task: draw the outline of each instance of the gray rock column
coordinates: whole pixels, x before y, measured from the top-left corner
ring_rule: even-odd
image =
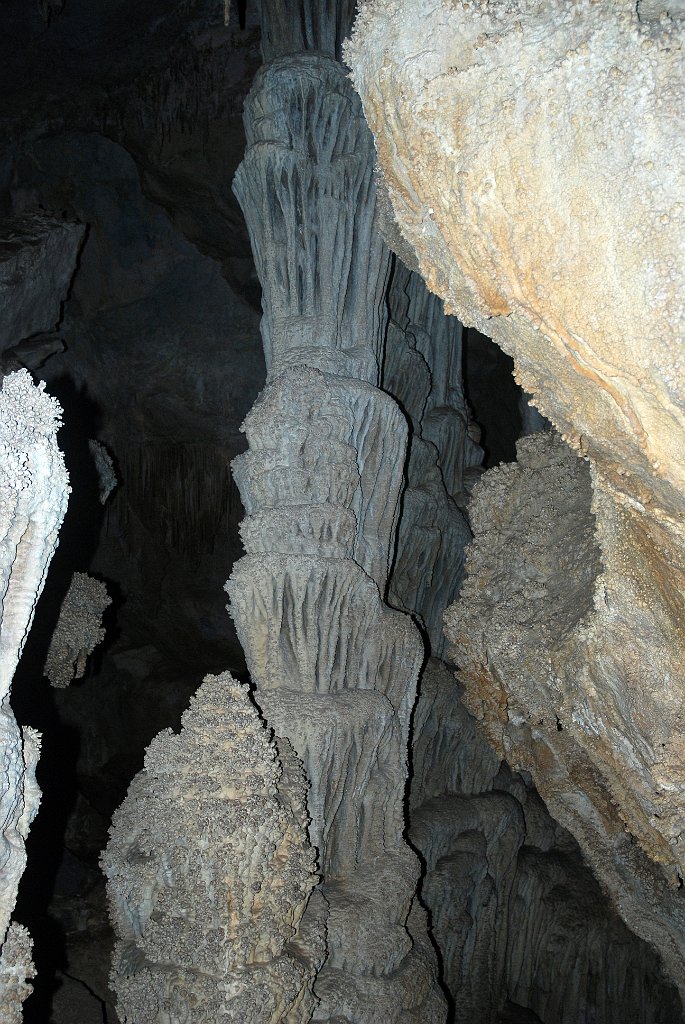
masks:
[[[246,105],[247,152],[234,186],[247,220],[264,295],[263,335],[269,382],[244,424],[250,450],[232,464],[247,512],[241,531],[247,552],[227,584],[233,615],[263,713],[279,734],[288,738],[303,761],[309,778],[310,839],[317,846],[327,918],[327,958],[314,987],[320,1003],[313,1020],[373,1024],[441,1022],[446,1017],[423,912],[416,898],[420,863],[404,840],[409,723],[424,648],[412,620],[383,603],[399,509],[407,440],[406,419],[392,398],[378,389],[384,322],[388,255],[376,229],[372,141],[344,68],[330,57],[310,53],[279,57],[260,72]]]

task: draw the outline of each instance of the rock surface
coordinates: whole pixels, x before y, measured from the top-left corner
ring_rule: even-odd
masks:
[[[654,806],[651,821],[639,804],[645,800],[645,775],[641,764],[650,732],[670,728],[670,721],[646,722],[627,685],[638,682],[647,660],[660,679],[677,669],[672,650],[654,650],[653,608],[625,601],[628,581],[619,571],[626,563],[615,557],[603,568],[611,533],[600,533],[592,511],[591,469],[553,432],[523,438],[518,445],[518,462],[489,471],[478,486],[470,511],[475,537],[467,555],[467,575],[459,601],[446,613],[446,630],[466,683],[468,705],[484,724],[495,747],[513,767],[530,770],[554,816],[574,833],[597,876],[612,894],[616,905],[630,927],[660,951],[674,978],[681,980],[680,966],[685,956],[685,906],[670,856],[659,866],[660,832],[669,825]],[[674,799],[667,789],[661,795],[662,806]],[[626,827],[642,841],[631,843]],[[602,551],[597,540],[606,538]]]
[[[209,1024],[251,1021],[260,1024],[303,1024],[310,1020],[314,1002],[311,986],[324,946],[315,929],[308,937],[301,921],[317,877],[313,871],[315,855],[306,838],[305,785],[302,768],[286,741],[273,740],[250,699],[248,688],[225,674],[207,677],[183,717],[180,735],[163,731],[148,747],[143,771],[133,780],[126,799],[113,818],[110,841],[102,858],[117,941],[112,964],[112,983],[117,995],[117,1011],[124,1024],[150,1024],[163,1019],[172,1024]]]
[[[449,633],[467,665],[474,707],[497,748],[531,770],[551,809],[575,834],[626,921],[661,952],[674,981],[685,978],[683,905],[685,772],[684,719],[685,532],[681,523],[685,485],[685,385],[680,358],[684,324],[682,268],[685,264],[682,180],[685,153],[680,100],[685,86],[685,29],[680,6],[661,16],[631,3],[432,3],[430,13],[402,0],[372,0],[363,7],[348,55],[372,130],[395,217],[429,285],[463,321],[491,335],[515,360],[518,377],[535,404],[577,450],[591,458],[594,526],[590,519],[590,483],[571,469],[556,506],[550,488],[560,481],[554,466],[518,508],[521,521],[492,525],[489,541],[501,545],[502,573],[475,570],[470,602],[454,613]],[[542,500],[551,518],[544,543],[555,567],[538,579],[525,529]],[[596,531],[596,544],[575,544],[560,528],[585,491],[585,537]],[[577,587],[566,590],[567,569],[580,563],[587,556]],[[503,502],[494,489],[489,515]]]
[[[104,638],[105,632],[101,625],[103,612],[111,603],[105,584],[83,573],[75,573],[63,602],[56,628],[51,640],[44,672],[54,687],[66,687],[74,679],[83,678],[88,657]]]
[[[61,308],[74,272],[77,256],[84,234],[84,225],[64,222],[40,213],[28,212],[22,216],[2,221],[0,228],[0,350],[8,348],[33,335],[53,330],[60,319]]]

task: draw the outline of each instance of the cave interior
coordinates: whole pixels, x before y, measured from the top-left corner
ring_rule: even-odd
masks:
[[[468,544],[509,544],[503,523],[526,522],[546,503],[525,477],[549,471],[559,520],[554,544],[573,547],[576,560],[560,558],[544,594],[569,632],[587,615],[603,564],[595,546],[591,475],[514,378],[514,360],[483,332],[446,314],[382,221],[371,135],[341,60],[356,5],[350,2],[89,0],[4,0],[1,13],[0,296],[4,385],[25,366],[64,410],[57,438],[69,476],[68,508],[10,689],[12,714],[43,736],[36,776],[43,798],[26,840],[26,862],[11,916],[33,937],[33,989],[3,1003],[8,1024],[176,1024],[227,1023],[433,1024],[679,1024],[682,986],[653,943],[636,931],[573,834],[548,810],[530,771],[491,746],[460,678],[458,644],[443,633],[443,614],[463,593]],[[194,963],[191,949],[206,943],[200,897],[191,886],[198,808],[211,819],[236,757],[247,765],[243,782],[279,827],[284,884],[270,886],[280,868],[263,864],[244,921],[214,924],[222,949]],[[225,771],[202,791],[203,749],[226,729]],[[88,644],[62,639],[69,594],[76,619],[94,613]],[[169,861],[141,841],[147,815],[170,829]],[[138,829],[139,859],[167,865],[135,876],[130,831]],[[239,835],[238,819],[223,809],[214,824]],[[232,845],[235,907],[244,867]],[[146,933],[134,888],[158,930]],[[182,814],[185,770],[195,802]],[[483,480],[501,488],[486,508]],[[187,942],[159,951],[187,926]],[[19,284],[11,261],[27,253]],[[199,750],[185,755],[169,730]],[[682,918],[682,881],[672,890]],[[201,857],[220,857],[207,838]],[[79,234],[60,242],[63,225]]]

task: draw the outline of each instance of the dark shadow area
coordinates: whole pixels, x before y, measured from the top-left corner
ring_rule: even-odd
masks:
[[[513,376],[513,359],[505,353],[493,341],[472,328],[465,329],[463,350],[464,356],[463,368],[465,394],[476,420],[482,431],[481,444],[485,451],[484,467],[490,468],[501,463],[516,461],[516,442],[521,432],[521,417],[519,406],[521,391]]]

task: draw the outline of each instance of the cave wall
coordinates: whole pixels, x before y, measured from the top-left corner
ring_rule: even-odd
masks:
[[[230,594],[263,711],[298,748],[309,770],[311,831],[324,860],[323,893],[330,901],[328,964],[317,981],[322,1020],[335,1009],[351,1018],[425,1020],[445,1013],[423,911],[414,895],[420,868],[404,844],[403,786],[410,773],[410,840],[427,862],[419,898],[427,905],[456,1019],[574,1021],[582,1016],[674,1024],[681,1012],[659,962],[616,918],[571,837],[545,812],[528,775],[511,774],[499,758],[532,772],[555,813],[572,829],[627,922],[663,952],[677,975],[682,915],[670,847],[660,874],[621,825],[624,818],[655,857],[678,828],[677,805],[667,826],[659,823],[669,801],[625,797],[651,756],[643,741],[653,725],[654,703],[624,701],[623,681],[668,703],[672,718],[656,715],[665,782],[678,756],[680,690],[668,652],[676,617],[677,564],[655,591],[651,569],[657,533],[643,541],[641,510],[627,499],[618,531],[614,498],[597,455],[594,500],[556,447],[553,463],[537,460],[518,499],[513,477],[486,477],[481,491],[479,434],[460,379],[477,333],[442,315],[441,302],[382,249],[368,135],[338,59],[352,4],[306,5],[302,21],[274,0],[262,11],[265,68],[248,103],[249,149],[237,182],[265,292],[262,355],[254,306],[261,293],[237,203],[226,186],[244,147],[238,116],[257,60],[256,8],[249,6],[246,35],[221,28],[204,2],[163,14],[150,32],[137,9],[113,6],[92,38],[78,30],[79,4],[68,4],[49,32],[31,35],[53,74],[24,68],[11,84],[45,113],[42,126],[15,119],[0,157],[0,204],[6,211],[63,210],[91,225],[62,324],[45,344],[68,345],[45,369],[51,385],[74,415],[66,446],[80,509],[66,525],[53,619],[73,569],[94,571],[114,582],[107,651],[83,681],[53,699],[78,749],[78,802],[67,829],[67,849],[92,857],[152,734],[179,717],[204,670],[246,669],[219,592],[228,568],[241,554],[236,527],[243,510],[227,464],[246,448],[239,428],[269,369],[269,384],[244,424],[250,451],[234,463],[248,514],[241,531],[248,554],[236,571]],[[444,286],[447,307],[501,342],[515,355],[518,375],[570,440],[585,450],[600,431],[571,430],[553,402],[581,405],[586,391],[544,363],[545,325],[529,362],[515,332],[532,309],[530,294],[512,288],[510,312],[477,309]],[[415,160],[443,153],[429,127],[398,119],[400,142],[384,175],[396,212],[400,195],[416,215],[411,232],[400,214],[405,257],[434,283],[447,278],[448,245],[435,263],[432,245],[447,223],[431,192],[446,185],[430,161],[404,192],[397,185],[407,137]],[[600,545],[600,570],[589,561],[582,630],[550,648],[508,613],[523,606],[546,622],[573,557],[563,525],[574,508]],[[450,13],[437,3],[429,16],[392,8],[412,44],[430,32],[457,49]],[[423,676],[412,721],[409,770],[405,765],[413,690],[424,650],[408,620],[387,605],[415,614],[428,650],[462,666],[461,682],[435,660]],[[120,483],[102,511],[88,439],[96,436],[113,453]],[[630,777],[594,736],[599,721],[617,750],[628,731],[642,760]],[[469,522],[476,531],[461,610],[451,615],[451,655],[440,618],[462,585]],[[100,925],[88,899],[72,914],[83,948]],[[559,496],[550,533],[527,520],[551,489]],[[37,654],[24,669],[24,703],[36,706],[42,661]],[[591,666],[581,683],[593,696],[578,724],[578,683],[566,664]],[[101,44],[106,38],[132,74],[109,78]],[[566,551],[561,569],[529,575],[532,548],[543,550],[546,567]],[[664,48],[653,26],[639,38],[653,62]],[[508,27],[505,13],[475,48],[480,53]],[[325,905],[315,896],[308,926],[322,934]],[[363,33],[382,18],[391,5],[367,5]],[[493,566],[476,554],[490,544],[503,552],[504,565]],[[620,659],[592,660],[606,635]],[[79,54],[82,89],[74,90],[68,61]],[[453,231],[470,260],[467,220]],[[501,260],[471,261],[494,280]],[[448,95],[458,60],[434,88]],[[657,664],[651,689],[639,666]],[[399,103],[392,78],[383,101]],[[648,807],[651,831],[638,834]],[[621,561],[620,581],[605,567]],[[492,379],[480,366],[484,393]]]
[[[529,769],[555,817],[571,830],[625,920],[661,953],[674,981],[682,986],[683,972],[683,621],[683,380],[679,357],[682,335],[683,206],[680,201],[684,139],[680,109],[684,74],[682,8],[602,3],[433,4],[430,17],[410,3],[374,1],[363,5],[348,56],[376,142],[381,169],[399,230],[429,285],[464,322],[490,335],[514,358],[518,380],[573,448],[591,460],[592,508],[602,567],[586,595],[593,605],[560,642],[552,604],[542,609],[553,650],[551,660],[518,630],[515,643],[537,668],[526,675],[490,655],[498,645],[496,621],[453,632],[457,659],[463,654],[475,709],[496,748],[516,766]],[[575,551],[565,536],[559,586]],[[534,716],[543,673],[547,714]],[[480,600],[497,602],[499,580],[489,597],[479,572]],[[523,560],[525,531],[514,542]]]

